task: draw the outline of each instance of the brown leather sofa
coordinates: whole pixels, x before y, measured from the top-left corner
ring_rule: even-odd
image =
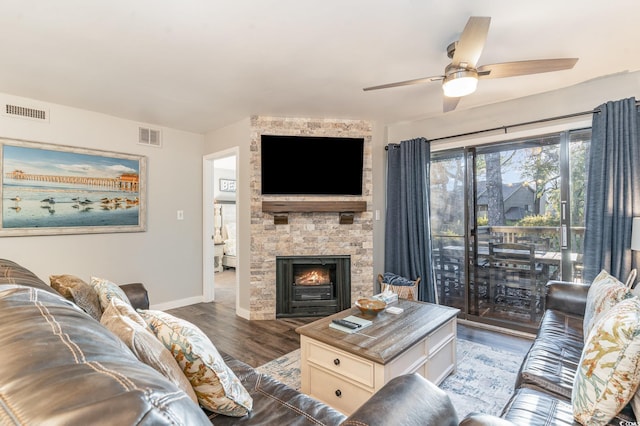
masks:
[[[30,271],[12,261],[0,259],[0,424],[21,425],[49,424],[80,425],[200,425],[204,424],[321,425],[383,425],[388,424],[419,425],[435,424],[442,425],[458,423],[453,409],[445,393],[418,375],[405,375],[391,381],[356,412],[349,417],[263,374],[234,358],[224,354],[224,359],[253,397],[252,413],[241,418],[218,415],[203,410],[175,385],[154,369],[139,361],[117,337],[70,301],[64,298]],[[129,284],[121,286],[136,308],[148,308],[149,300],[143,284]]]

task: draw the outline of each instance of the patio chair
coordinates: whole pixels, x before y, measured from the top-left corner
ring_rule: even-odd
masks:
[[[436,280],[439,286],[439,303],[451,306],[461,307],[464,303],[465,288],[463,278],[464,249],[458,250],[444,247],[442,240],[438,240],[437,250],[434,250],[434,260],[435,264]]]

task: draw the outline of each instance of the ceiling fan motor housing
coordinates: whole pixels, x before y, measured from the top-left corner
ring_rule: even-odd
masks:
[[[476,69],[472,68],[466,68],[462,62],[461,66],[455,66],[452,64],[447,65],[445,69],[444,76],[445,74],[444,81],[447,81],[447,79],[452,79],[465,77],[469,77],[478,78],[478,74]]]
[[[448,45],[446,49],[447,53],[447,56],[451,59],[453,59],[454,54],[458,43],[458,41],[454,41]]]

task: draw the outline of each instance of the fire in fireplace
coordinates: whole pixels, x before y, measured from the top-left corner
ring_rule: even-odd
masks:
[[[350,256],[287,256],[276,258],[276,285],[277,289],[276,312],[276,317],[299,316],[322,316],[341,311],[350,306]]]
[[[326,285],[331,284],[331,269],[329,265],[309,266],[305,265],[296,267],[294,264],[294,285],[307,286]]]

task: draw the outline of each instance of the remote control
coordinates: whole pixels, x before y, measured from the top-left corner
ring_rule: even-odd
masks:
[[[344,319],[333,319],[332,322],[341,326],[351,329],[356,329],[361,327],[361,325]]]

